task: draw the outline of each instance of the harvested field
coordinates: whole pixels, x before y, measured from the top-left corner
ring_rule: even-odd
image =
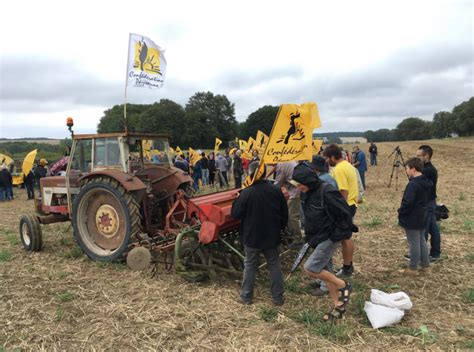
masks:
[[[177,275],[161,267],[157,276],[129,271],[124,264],[99,264],[91,261],[81,253],[73,239],[68,223],[43,226],[44,250],[39,253],[27,253],[22,248],[18,234],[19,215],[33,210],[33,204],[26,200],[25,190],[17,189],[15,201],[0,203],[0,351],[23,350],[178,350],[185,349],[208,350],[311,350],[322,349],[353,350],[474,349],[474,139],[428,140],[435,152],[433,162],[439,171],[438,202],[446,204],[451,211],[449,219],[441,223],[443,259],[432,265],[428,273],[410,278],[398,272],[405,264],[403,255],[408,250],[403,231],[397,225],[396,214],[406,182],[404,175],[400,174],[399,189],[387,188],[393,161],[387,158],[397,143],[379,143],[379,166],[370,169],[367,175],[366,203],[360,206],[355,221],[361,228],[356,237],[355,275],[352,280],[355,289],[346,319],[334,325],[322,323],[320,319],[329,306],[329,298],[314,298],[307,293],[308,278],[298,271],[286,284],[286,305],[276,308],[271,305],[265,271],[261,274],[253,306],[242,306],[237,302],[239,285],[238,278],[217,277],[204,284],[189,284]],[[371,287],[390,292],[404,290],[412,299],[414,307],[398,325],[380,330],[372,330],[363,310],[364,301],[368,299]],[[399,143],[405,157],[413,155],[420,142]],[[285,272],[294,257],[285,258]],[[337,264],[342,261],[339,253],[334,257]]]

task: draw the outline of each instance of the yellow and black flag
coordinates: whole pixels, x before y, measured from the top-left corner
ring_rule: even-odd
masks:
[[[313,155],[317,155],[320,151],[322,144],[323,144],[323,140],[313,140],[312,145],[312,151]]]
[[[217,153],[219,150],[220,145],[222,144],[222,140],[220,140],[220,139],[216,137],[215,140],[215,144],[214,151]]]
[[[312,134],[314,129],[321,127],[321,124],[316,103],[306,103],[304,104],[287,104],[281,105],[271,131],[268,142],[266,146],[260,162],[259,167],[252,180],[248,177],[244,182],[243,187],[247,187],[260,178],[264,170],[264,164],[269,163],[275,163],[296,160],[312,160]]]
[[[201,158],[198,152],[197,152],[190,147],[189,148],[189,155],[190,163],[193,167],[196,163],[196,162],[200,160]]]

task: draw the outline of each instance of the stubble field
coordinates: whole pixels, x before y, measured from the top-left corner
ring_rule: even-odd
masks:
[[[474,139],[428,140],[435,152],[433,163],[439,171],[438,202],[446,204],[451,211],[450,218],[441,223],[443,260],[432,265],[428,273],[412,278],[398,272],[405,264],[403,257],[407,250],[403,230],[397,226],[396,214],[406,182],[404,175],[400,174],[399,191],[387,187],[393,160],[387,158],[397,143],[379,143],[379,166],[368,169],[366,203],[359,207],[355,220],[361,231],[356,235],[355,274],[352,281],[355,288],[346,319],[334,325],[323,323],[320,319],[329,306],[329,297],[317,298],[308,295],[308,279],[299,270],[286,284],[286,304],[275,309],[271,303],[265,269],[261,272],[253,306],[243,306],[238,303],[239,278],[217,277],[204,284],[189,284],[176,274],[161,268],[154,278],[150,272],[132,272],[124,264],[99,264],[91,261],[80,252],[67,223],[43,226],[44,250],[38,253],[27,253],[22,248],[18,233],[19,215],[33,210],[33,204],[27,201],[25,190],[15,189],[16,200],[0,203],[0,351],[27,350],[183,350],[308,350],[325,349],[350,350],[373,349],[389,350],[438,349],[474,349],[474,204]],[[413,307],[400,324],[380,330],[372,330],[363,310],[364,301],[369,299],[371,287],[390,292],[404,290],[413,300]],[[405,142],[399,144],[405,157],[413,155],[421,142]],[[284,268],[287,273],[292,255],[285,258]],[[339,264],[342,258],[339,252],[334,261]],[[366,152],[368,145],[361,145]]]

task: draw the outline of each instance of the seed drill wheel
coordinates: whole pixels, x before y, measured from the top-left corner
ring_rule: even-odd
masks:
[[[142,271],[148,268],[151,262],[151,253],[147,248],[143,247],[135,247],[128,253],[126,261],[129,268],[135,271]]]
[[[140,221],[139,206],[132,194],[126,192],[123,186],[113,179],[106,177],[98,177],[92,179],[82,188],[74,201],[72,221],[75,239],[85,254],[93,260],[106,262],[124,259],[130,243],[135,240],[140,228]]]
[[[189,232],[184,232],[179,234],[176,239],[175,249],[176,269],[185,280],[192,283],[202,282],[208,280],[209,276],[202,266],[207,264],[206,257],[197,239],[197,234],[193,231]]]
[[[41,251],[42,247],[42,234],[40,222],[36,216],[32,214],[26,214],[21,216],[19,228],[20,238],[24,248],[28,251]]]

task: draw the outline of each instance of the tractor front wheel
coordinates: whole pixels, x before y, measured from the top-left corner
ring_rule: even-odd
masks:
[[[28,251],[41,251],[42,247],[42,236],[41,225],[36,215],[30,214],[21,215],[19,228],[20,238],[24,248]]]

